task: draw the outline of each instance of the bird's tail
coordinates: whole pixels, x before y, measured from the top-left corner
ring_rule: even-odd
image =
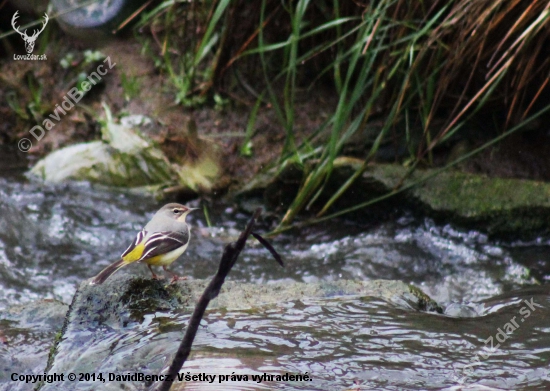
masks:
[[[92,285],[98,284],[102,284],[106,279],[117,271],[121,268],[127,264],[123,259],[120,259],[120,260],[108,266],[102,270],[99,274],[94,277],[90,283]]]

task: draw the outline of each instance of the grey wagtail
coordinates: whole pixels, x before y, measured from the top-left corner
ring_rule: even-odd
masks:
[[[152,274],[154,279],[159,278],[152,270],[151,266],[162,266],[164,270],[172,274],[174,282],[179,278],[176,274],[166,269],[166,267],[173,263],[187,249],[190,238],[190,229],[188,225],[185,221],[186,217],[189,213],[198,208],[190,208],[177,203],[169,203],[161,208],[137,235],[134,241],[122,255],[120,260],[108,266],[92,279],[91,284],[101,284],[110,276],[121,268],[131,263],[138,262],[145,262]]]

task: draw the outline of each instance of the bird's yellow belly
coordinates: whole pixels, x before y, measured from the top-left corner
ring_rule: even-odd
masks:
[[[153,266],[168,266],[174,262],[178,258],[183,254],[187,247],[186,245],[170,252],[144,260],[143,262]]]

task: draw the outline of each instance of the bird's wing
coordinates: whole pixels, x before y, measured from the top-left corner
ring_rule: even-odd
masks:
[[[147,235],[147,231],[142,230],[137,234],[135,239],[129,247],[125,251],[121,256],[122,259],[128,263],[136,261],[142,258],[143,251],[144,247],[144,243],[142,243],[144,239]]]
[[[189,243],[189,232],[175,232],[158,232],[154,233],[149,237],[144,245],[144,248],[141,256],[139,260],[143,260],[155,257],[156,256],[168,253]]]

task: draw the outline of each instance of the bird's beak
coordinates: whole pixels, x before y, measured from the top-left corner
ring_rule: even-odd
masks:
[[[198,208],[187,208],[187,211],[182,214],[182,215],[177,218],[177,221],[185,222],[185,220],[188,214],[193,211],[196,210],[200,209]]]

